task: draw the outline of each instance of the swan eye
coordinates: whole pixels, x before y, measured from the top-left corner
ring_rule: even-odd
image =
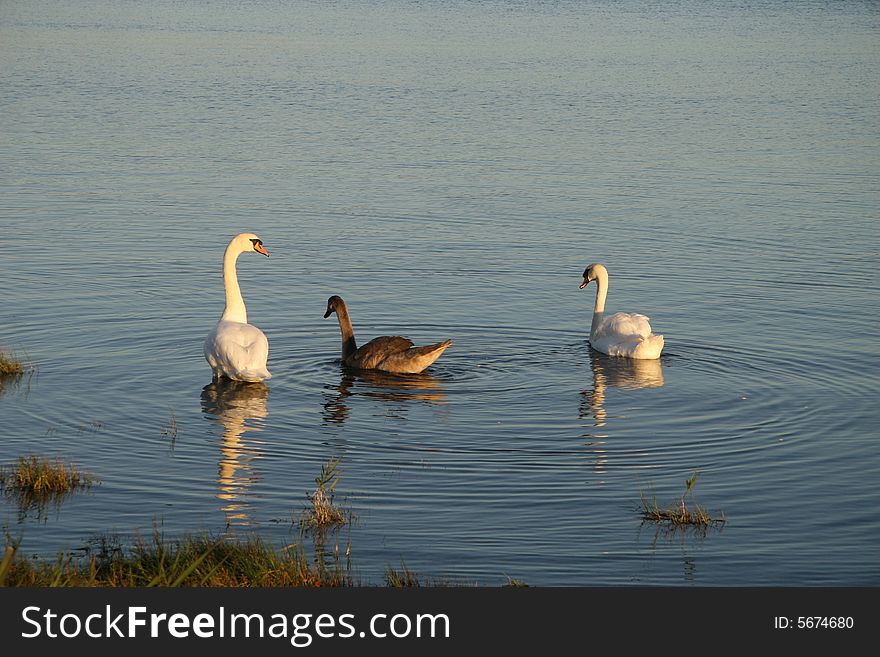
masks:
[[[251,238],[251,240],[249,240],[253,243],[254,247],[260,246],[262,245],[262,241],[259,239]]]

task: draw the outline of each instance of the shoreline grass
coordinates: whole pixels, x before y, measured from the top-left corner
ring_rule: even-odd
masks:
[[[402,561],[399,568],[387,567],[385,571],[384,579],[387,586],[393,588],[414,588],[429,587],[433,588],[442,587],[460,587],[477,586],[477,583],[471,583],[445,578],[430,577],[419,575],[413,571]]]
[[[59,555],[57,559],[21,558],[17,545],[7,545],[0,567],[0,586],[25,587],[341,587],[354,585],[351,575],[342,567],[326,568],[321,563],[310,564],[302,548],[295,545],[276,550],[259,538],[231,540],[204,535],[194,536],[189,535],[174,541],[167,541],[156,532],[150,541],[140,540],[127,550],[117,550],[88,558]]]
[[[416,588],[422,586],[419,576],[411,570],[402,562],[399,569],[388,567],[385,572],[385,580],[388,586],[395,588]]]
[[[157,530],[149,540],[140,539],[127,549],[105,546],[94,555],[76,556],[61,553],[55,558],[23,555],[7,534],[5,553],[0,553],[0,587],[99,588],[166,587],[239,588],[347,588],[376,586],[354,578],[350,564],[343,567],[340,561],[328,568],[317,556],[311,562],[300,544],[286,545],[278,551],[259,537],[235,539],[207,535],[188,535],[176,540],[165,540]],[[385,573],[384,586],[393,588],[446,587],[477,587],[478,583],[469,583],[416,575],[402,561],[399,569],[388,567]],[[504,586],[528,586],[509,577]],[[102,542],[115,544],[115,539],[103,537]]]

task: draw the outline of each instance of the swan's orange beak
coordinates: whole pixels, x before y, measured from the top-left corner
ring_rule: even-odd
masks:
[[[584,281],[579,285],[579,289],[582,289],[587,286],[590,282],[590,280],[588,279],[584,279]]]
[[[269,253],[268,252],[263,246],[261,243],[254,244],[254,248],[257,252],[269,257]]]

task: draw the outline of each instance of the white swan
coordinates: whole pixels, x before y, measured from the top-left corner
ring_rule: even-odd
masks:
[[[593,280],[597,281],[597,292],[590,334],[590,346],[598,351],[613,356],[619,356],[638,359],[658,359],[664,346],[664,336],[653,334],[648,316],[619,312],[606,317],[604,312],[608,286],[608,274],[604,265],[596,263],[587,267],[583,274],[584,280],[579,286],[581,290]]]
[[[204,354],[213,371],[214,379],[224,377],[235,380],[256,382],[272,377],[266,367],[269,347],[267,337],[259,328],[247,323],[247,311],[241,294],[236,271],[236,260],[241,253],[252,251],[269,256],[259,237],[251,233],[241,233],[232,238],[224,254],[223,268],[226,303],[224,312],[213,331],[207,337],[204,344]]]

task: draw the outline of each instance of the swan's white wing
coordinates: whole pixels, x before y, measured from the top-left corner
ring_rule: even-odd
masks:
[[[613,338],[623,340],[638,338],[647,338],[653,333],[647,316],[636,313],[619,312],[604,318],[600,325],[596,327],[595,338]]]
[[[206,339],[204,347],[206,359],[216,374],[221,374],[235,380],[258,381],[272,377],[266,366],[268,355],[268,340],[261,330],[251,324],[221,320],[213,331]]]
[[[659,358],[664,345],[664,336],[653,334],[647,317],[641,314],[620,312],[605,318],[597,325],[591,335],[590,343],[593,348],[609,355],[643,359]]]

